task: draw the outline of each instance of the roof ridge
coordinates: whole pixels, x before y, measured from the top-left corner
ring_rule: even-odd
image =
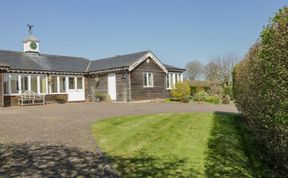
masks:
[[[92,62],[89,60],[89,62],[85,70],[85,72],[88,72]]]
[[[92,61],[91,60],[85,57],[77,56],[62,55],[53,54],[39,53],[40,57],[41,55],[44,56],[49,56],[62,57],[77,58],[79,58],[84,59],[88,61]],[[0,51],[7,52],[17,53],[24,54],[28,54],[30,53],[21,52],[23,51],[10,50],[0,49]]]
[[[146,51],[135,52],[121,55],[117,55],[103,58],[95,59],[91,61],[99,61],[108,59],[112,58],[125,56],[138,54],[143,53],[147,53],[152,51],[149,50],[144,50]]]

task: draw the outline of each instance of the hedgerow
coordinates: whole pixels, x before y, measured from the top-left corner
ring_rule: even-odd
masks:
[[[268,154],[267,159],[274,167],[279,169],[284,174],[288,175],[288,7],[283,7],[275,16],[263,30],[259,40],[250,50],[242,62],[237,65],[234,69],[233,76],[233,92],[238,109],[240,110],[247,120],[248,125],[258,138],[258,141],[262,143]]]

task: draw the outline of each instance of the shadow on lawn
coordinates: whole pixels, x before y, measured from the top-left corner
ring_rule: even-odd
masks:
[[[140,157],[127,158],[119,157],[115,157],[111,158],[112,167],[113,165],[119,171],[119,175],[121,175],[121,177],[138,178],[146,177],[161,178],[169,178],[167,177],[175,178],[179,178],[188,177],[192,178],[194,177],[198,177],[199,173],[196,171],[191,169],[187,170],[188,169],[184,166],[186,165],[185,160],[182,160],[164,161],[163,158],[156,158],[144,156],[138,156]]]
[[[54,177],[52,178],[61,177],[116,177],[184,177],[182,169],[185,161],[181,160],[172,162],[164,162],[158,159],[144,156],[133,158],[114,157],[107,155],[101,156],[98,154],[64,146],[49,145],[40,143],[24,144],[14,144],[0,144],[0,177],[27,177],[31,178],[36,177]],[[192,175],[188,177],[193,177]]]
[[[206,176],[209,177],[280,177],[265,165],[263,160],[261,159],[264,153],[261,150],[261,146],[257,144],[255,138],[252,133],[248,130],[244,124],[243,120],[238,114],[219,112],[214,112],[214,125],[212,129],[210,138],[208,142],[208,151],[206,157]]]

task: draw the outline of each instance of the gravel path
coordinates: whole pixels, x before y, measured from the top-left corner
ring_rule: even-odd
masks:
[[[53,104],[45,106],[36,106],[16,107],[0,108],[0,143],[31,143],[36,142],[65,145],[72,147],[76,147],[90,151],[97,151],[91,131],[91,124],[100,119],[123,115],[154,114],[159,113],[182,112],[212,112],[216,111],[231,112],[237,112],[237,109],[232,105],[185,104],[177,103],[132,103],[128,104],[114,103],[77,103],[73,104]]]
[[[127,104],[113,103],[76,103],[74,104],[65,104],[61,105],[55,104],[44,106],[18,107],[0,108],[0,177],[38,178],[39,177],[75,177],[79,178],[88,177],[112,177],[110,178],[119,177],[119,173],[112,169],[110,164],[110,160],[115,160],[121,164],[127,158],[116,158],[110,155],[101,153],[94,141],[91,131],[91,124],[98,120],[116,116],[163,113],[182,112],[213,112],[217,111],[226,112],[237,112],[236,108],[232,105],[207,105],[171,103],[131,103]]]

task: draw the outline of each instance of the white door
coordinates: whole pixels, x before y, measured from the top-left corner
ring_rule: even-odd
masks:
[[[85,99],[85,94],[84,81],[84,77],[80,76],[78,77],[70,76],[72,77],[67,77],[68,79],[68,92],[67,90],[68,96],[68,101],[84,101]]]
[[[108,74],[108,94],[110,95],[111,99],[112,100],[116,100],[116,75],[114,74]]]

